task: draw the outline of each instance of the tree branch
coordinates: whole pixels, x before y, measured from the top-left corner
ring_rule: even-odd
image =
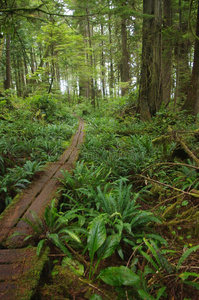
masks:
[[[92,16],[96,15],[96,12],[95,14],[91,14],[75,15],[62,14],[60,13],[48,12],[40,8],[45,4],[42,4],[36,7],[30,8],[24,7],[12,8],[0,9],[0,13],[6,13],[13,14],[17,14],[17,12],[21,11],[31,13],[36,11],[39,12],[52,16],[68,17],[77,18],[81,18],[85,17]],[[28,16],[23,16],[26,17]]]
[[[198,198],[198,194],[192,193],[185,191],[182,190],[172,186],[168,184],[166,184],[156,180],[150,178],[142,175],[138,175],[142,178],[144,178],[144,179],[155,183],[169,188],[174,190],[183,194],[192,196],[193,197]]]
[[[25,7],[20,7],[16,8],[18,7],[12,8],[10,8],[0,9],[1,14],[2,13],[12,13],[10,14],[17,12],[17,11],[21,11],[30,12],[37,11],[45,4],[43,4],[39,5],[40,6],[30,8],[29,6],[29,8]]]

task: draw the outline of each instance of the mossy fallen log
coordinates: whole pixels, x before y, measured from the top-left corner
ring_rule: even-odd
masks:
[[[90,299],[92,295],[97,295],[101,297],[101,299],[106,300],[106,299],[111,300],[116,299],[117,295],[114,290],[111,291],[110,285],[107,290],[104,283],[102,283],[102,288],[96,280],[94,283],[90,280],[88,280],[81,276],[76,272],[65,266],[55,266],[52,273],[52,283],[48,284],[41,288],[40,293],[41,298],[44,300],[52,299],[52,295],[54,300],[58,300],[65,299],[65,300],[73,298],[74,299],[78,298],[79,299]]]

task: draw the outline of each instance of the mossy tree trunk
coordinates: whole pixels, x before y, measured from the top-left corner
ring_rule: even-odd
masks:
[[[109,20],[108,24],[109,40],[110,49],[109,56],[109,66],[110,64],[109,71],[109,87],[111,97],[113,94],[114,83],[114,79],[113,62],[113,51],[112,36],[111,19],[111,15],[109,12],[108,19],[109,17],[108,21]],[[109,5],[110,7],[110,2]]]
[[[182,104],[183,102],[186,98],[188,92],[190,79],[191,77],[191,70],[190,66],[189,57],[191,52],[192,44],[189,38],[184,38],[188,31],[189,33],[188,22],[188,21],[189,0],[179,0],[179,18],[177,30],[180,33],[177,33],[174,52],[175,56],[176,74],[176,78],[175,99],[175,103],[177,103],[177,101]]]
[[[127,84],[128,84],[130,76],[129,67],[129,57],[127,41],[127,29],[126,20],[125,16],[122,16],[121,23],[121,27],[122,45],[122,51],[121,68],[121,81]],[[128,91],[128,85],[127,85],[123,87],[122,86],[121,93],[123,97]]]
[[[142,58],[141,75],[139,93],[139,104],[141,116],[141,119],[146,120],[150,120],[152,115],[154,115],[159,109],[161,105],[162,101],[161,73],[161,43],[162,7],[162,2],[158,0],[143,0],[143,13],[149,15],[143,19],[143,29],[142,52]]]
[[[9,89],[11,86],[11,60],[10,49],[11,51],[10,47],[11,43],[10,39],[10,35],[7,35],[6,38],[6,76],[4,84],[4,88],[7,89]]]
[[[192,73],[191,80],[189,86],[187,97],[183,106],[183,109],[186,109],[188,113],[196,116],[199,112],[199,1],[198,4],[197,16],[196,31],[195,44],[194,55],[194,59]]]
[[[172,48],[170,36],[170,32],[172,24],[172,5],[171,0],[163,0],[163,24],[162,45],[162,99],[166,107],[170,101],[171,91],[171,84],[172,64]]]

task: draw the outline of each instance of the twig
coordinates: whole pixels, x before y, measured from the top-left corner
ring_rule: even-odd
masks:
[[[58,257],[56,256],[60,257],[64,257],[68,255],[66,254],[48,254],[49,257]]]
[[[97,287],[90,283],[79,277],[79,280],[85,284],[89,285],[91,287],[99,292],[104,295],[107,299],[112,300],[112,298],[111,298],[107,295],[104,293],[105,292],[101,290]]]
[[[179,137],[177,140],[181,145],[188,155],[195,161],[198,166],[199,166],[199,160],[194,154],[186,145],[182,140],[181,141]]]
[[[142,174],[146,172],[146,171],[154,166],[158,166],[157,167],[161,165],[166,165],[171,166],[169,165],[173,166],[171,165],[176,166],[184,166],[196,169],[197,170],[199,170],[199,167],[198,167],[191,165],[183,163],[174,163],[168,162],[164,162],[162,163],[158,163],[151,165],[145,169],[142,173]]]
[[[148,180],[157,184],[162,185],[166,187],[170,188],[181,193],[182,194],[193,196],[193,197],[198,198],[199,196],[196,194],[184,191],[180,189],[174,187],[168,184],[163,183],[156,180],[150,178],[143,175],[138,175],[141,177],[145,179],[146,180]]]
[[[125,288],[126,299],[129,300],[128,293],[126,287]]]
[[[85,261],[83,257],[76,252],[75,252],[73,248],[69,246],[67,242],[65,241],[64,243],[67,247],[79,260],[84,262],[88,268],[89,264],[87,261]]]
[[[167,202],[168,202],[176,198],[176,195],[172,197],[163,201],[155,206],[149,211],[152,211],[156,209],[156,208],[162,205]],[[177,196],[185,195],[184,194],[184,193],[181,194]]]
[[[134,251],[131,255],[127,263],[126,267],[128,268],[131,260],[132,258],[135,254],[138,248],[143,244],[145,243],[143,242],[137,246]]]

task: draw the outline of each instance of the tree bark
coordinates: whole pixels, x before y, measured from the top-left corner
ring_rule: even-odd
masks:
[[[192,73],[191,79],[188,90],[187,97],[183,106],[183,109],[187,110],[188,113],[193,115],[196,116],[199,112],[199,1],[198,3],[197,17],[196,30],[195,46],[194,53],[194,59]]]
[[[109,32],[109,43],[110,47],[109,62],[110,66],[109,77],[109,90],[110,90],[109,92],[111,97],[113,95],[114,81],[113,63],[112,42],[112,38],[111,21],[111,16],[109,12],[109,22],[108,26]]]
[[[166,107],[168,105],[170,101],[171,91],[171,84],[172,64],[172,46],[170,41],[170,37],[167,31],[171,28],[172,24],[172,15],[171,0],[163,0],[163,27],[165,34],[162,35],[162,99]]]
[[[91,103],[95,108],[95,90],[93,74],[93,57],[92,48],[91,33],[91,29],[89,17],[89,12],[88,8],[86,8],[87,18],[87,23],[88,29],[87,27],[88,32],[86,33],[88,33],[88,37],[90,52],[90,61],[91,75],[90,79],[91,95]]]
[[[102,38],[101,47],[102,47],[101,52],[101,77],[102,91],[102,95],[104,98],[106,93],[105,86],[105,65],[104,50],[104,39],[103,41],[104,29],[103,24],[101,24],[101,34]]]
[[[0,36],[0,63],[1,65],[1,60],[3,52],[5,41],[5,37],[4,36]]]
[[[126,19],[123,17],[122,16],[121,22],[121,26],[122,44],[122,52],[121,69],[121,82],[128,84],[130,75],[129,74],[129,56],[127,42],[127,34]],[[123,88],[122,86],[121,93],[123,97],[128,91],[128,86],[124,86]]]
[[[4,84],[4,88],[6,89],[10,89],[11,85],[11,63],[10,46],[10,35],[7,35],[6,38],[6,78]]]
[[[179,0],[179,25],[177,30],[180,31],[180,34],[175,47],[176,69],[176,88],[175,95],[176,103],[178,99],[180,101],[179,102],[183,103],[187,95],[191,76],[191,70],[189,64],[189,55],[192,45],[192,44],[189,39],[185,39],[183,36],[189,31],[188,26],[188,19],[186,16],[186,12],[188,15],[188,6],[189,0],[184,0],[184,3],[182,3],[182,0]],[[187,8],[185,8],[181,5],[185,5],[186,3]]]
[[[90,96],[90,85],[88,73],[88,67],[89,61],[88,52],[85,51],[85,65],[84,67],[86,70],[86,72],[81,70],[79,73],[79,94],[80,98],[82,97],[89,98]],[[87,20],[82,18],[81,18],[78,24],[79,24],[79,30],[80,34],[84,37],[85,49],[85,50],[88,48],[87,25]]]
[[[161,105],[162,101],[161,73],[161,24],[162,19],[161,17],[162,9],[161,5],[162,5],[161,1],[157,0],[143,0],[143,13],[146,14],[151,15],[151,18],[147,17],[144,17],[143,22],[143,30],[142,53],[142,61],[141,74],[139,94],[139,105],[140,109],[141,119],[146,120],[150,120],[152,115],[154,115],[159,109]]]

